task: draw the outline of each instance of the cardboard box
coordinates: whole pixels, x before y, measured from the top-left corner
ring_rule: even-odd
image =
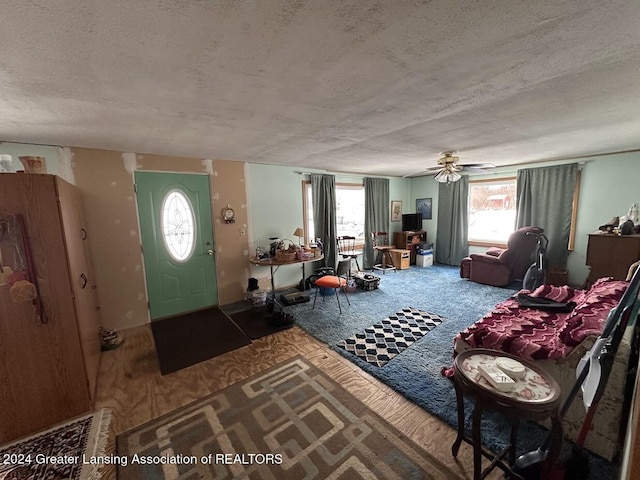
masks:
[[[390,249],[393,265],[398,269],[408,269],[410,265],[410,251],[405,249]]]
[[[433,265],[433,254],[431,253],[429,254],[417,254],[416,257],[416,265],[420,267],[428,267]]]

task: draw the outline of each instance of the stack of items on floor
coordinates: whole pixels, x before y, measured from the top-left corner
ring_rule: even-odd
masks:
[[[266,304],[267,293],[265,289],[260,289],[258,283],[258,279],[254,278],[249,278],[248,285],[245,296],[245,300],[249,301],[255,306],[262,306]]]
[[[425,244],[416,245],[416,265],[420,267],[428,267],[433,265],[433,243],[423,243]]]

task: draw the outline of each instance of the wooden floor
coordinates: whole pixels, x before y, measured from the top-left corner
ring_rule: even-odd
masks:
[[[452,457],[450,448],[455,438],[454,429],[415,405],[297,327],[280,332],[255,341],[250,345],[210,360],[165,376],[161,377],[150,327],[147,325],[124,331],[125,343],[118,349],[102,353],[96,407],[107,407],[112,411],[111,436],[107,453],[114,453],[116,435],[241,380],[296,355],[302,355],[345,387],[355,396],[413,440],[416,444],[435,456],[463,478],[473,479],[471,447],[463,443],[457,459]],[[114,466],[104,466],[103,479],[116,479],[116,471]],[[490,474],[489,479],[503,478],[499,470]],[[455,399],[451,398],[451,406],[455,409]]]

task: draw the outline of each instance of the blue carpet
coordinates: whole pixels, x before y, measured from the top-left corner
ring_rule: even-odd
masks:
[[[379,289],[371,291],[358,290],[349,296],[351,306],[344,307],[341,315],[334,297],[318,297],[315,310],[311,309],[314,302],[287,307],[299,326],[324,343],[425,410],[439,417],[452,426],[457,426],[454,388],[450,380],[440,374],[442,367],[448,367],[452,364],[453,340],[456,334],[480,318],[497,304],[515,293],[518,289],[500,288],[477,284],[459,277],[459,268],[438,265],[426,268],[416,267],[382,275]],[[382,320],[407,305],[445,317],[442,323],[382,367],[372,365],[337,346],[339,342]],[[482,434],[483,443],[494,451],[501,451],[509,437],[509,426],[501,415],[489,414],[483,418]],[[546,430],[531,422],[521,425],[518,443],[519,454],[535,448],[542,443],[546,435]],[[590,479],[616,479],[616,467],[597,456],[591,456]],[[467,401],[466,413],[467,417],[466,426],[470,428],[471,403]],[[571,446],[565,445],[567,452]]]

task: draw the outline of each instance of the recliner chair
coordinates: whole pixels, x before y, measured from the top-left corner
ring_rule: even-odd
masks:
[[[508,285],[514,281],[523,278],[528,268],[533,261],[532,256],[536,248],[537,240],[536,235],[527,235],[527,233],[543,233],[543,228],[530,226],[521,228],[512,233],[508,240],[506,249],[492,248],[483,254],[472,254],[462,260],[460,267],[460,277],[479,283],[501,287]]]

